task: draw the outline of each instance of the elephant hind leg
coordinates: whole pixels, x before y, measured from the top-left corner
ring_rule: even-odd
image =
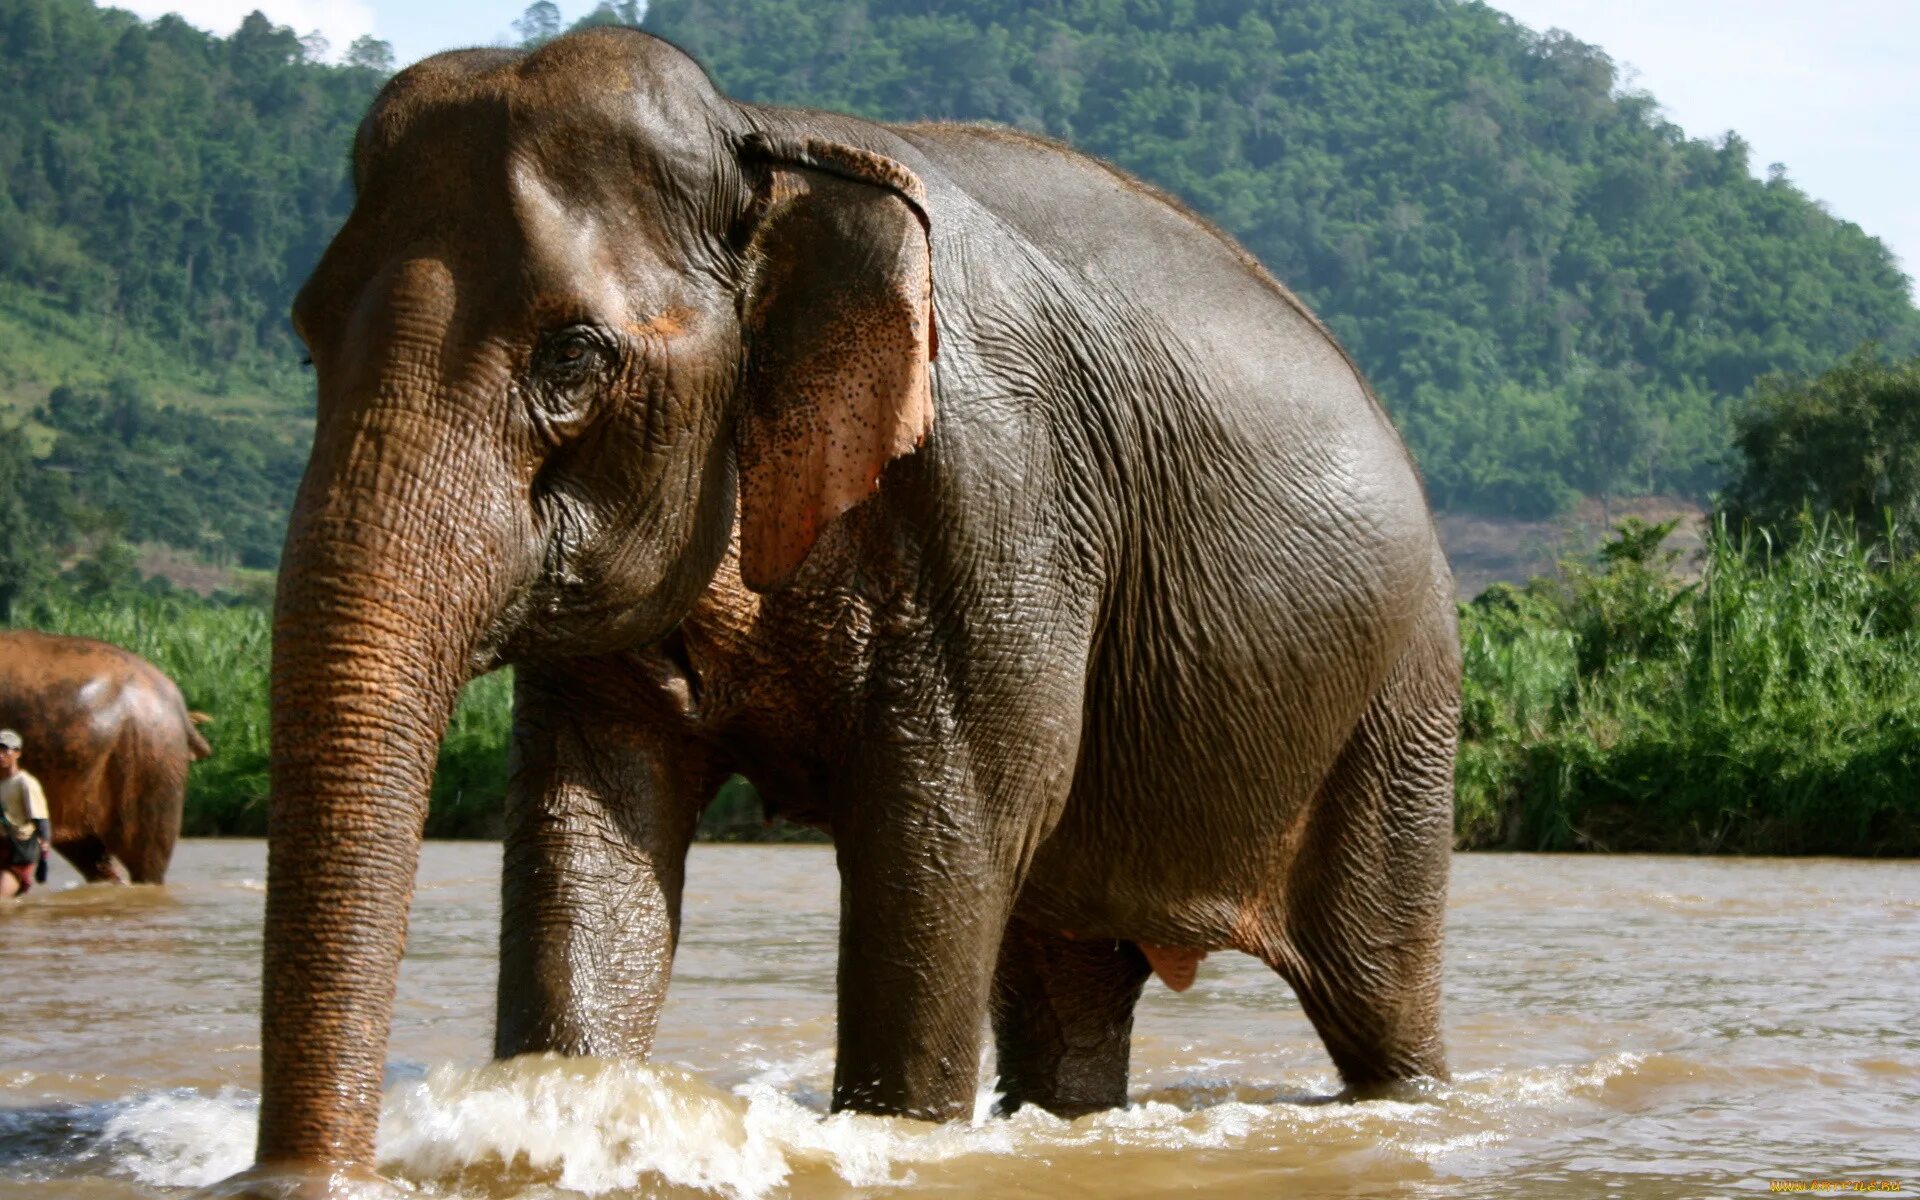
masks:
[[[178,835],[177,823],[170,827],[163,826],[149,831],[136,845],[116,847],[114,854],[126,867],[132,882],[142,884],[163,884]]]
[[[127,870],[134,884],[163,884],[181,830],[187,786],[187,758],[171,745],[151,747],[129,736],[111,762],[107,782],[117,801],[114,819],[103,831],[112,853]]]
[[[97,836],[91,834],[81,837],[55,842],[54,847],[88,882],[125,882],[118,865],[104,842]]]
[[[1150,970],[1146,957],[1134,943],[1104,939],[1075,940],[1036,928],[1017,919],[1009,923],[996,969],[993,1021],[1005,1113],[1030,1103],[1067,1118],[1125,1105],[1133,1011]]]
[[[1373,703],[1323,787],[1306,829],[1278,923],[1285,933],[1266,960],[1290,983],[1350,1091],[1356,1097],[1380,1093],[1407,1079],[1447,1076],[1441,1021],[1442,948],[1453,823],[1452,773],[1459,705],[1447,683],[1447,661],[1439,655],[1422,669],[1403,669]]]

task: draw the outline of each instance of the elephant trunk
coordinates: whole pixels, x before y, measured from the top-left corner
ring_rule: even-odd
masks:
[[[275,651],[272,792],[263,981],[260,1161],[299,1160],[371,1166],[386,1046],[436,751],[458,685],[451,680],[408,678],[400,663],[348,654],[339,661],[287,664],[296,653],[312,659],[325,651]],[[326,635],[282,623],[275,633],[280,644]]]
[[[438,747],[479,644],[498,609],[500,546],[479,544],[488,507],[457,481],[480,473],[456,451],[459,432],[356,425],[318,439],[283,555],[273,646],[271,799],[262,1004],[262,1091],[258,1162],[371,1171],[393,1004]],[[417,443],[429,437],[438,453],[421,453]]]

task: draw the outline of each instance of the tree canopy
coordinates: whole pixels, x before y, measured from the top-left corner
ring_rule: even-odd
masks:
[[[984,119],[1051,134],[1122,165],[1179,195],[1235,235],[1325,317],[1368,372],[1411,441],[1438,505],[1527,514],[1550,512],[1576,492],[1671,491],[1701,495],[1718,481],[1728,402],[1770,371],[1818,372],[1869,339],[1916,347],[1920,326],[1905,284],[1885,246],[1811,201],[1780,169],[1756,181],[1742,139],[1690,140],[1647,95],[1625,91],[1607,54],[1561,33],[1533,34],[1483,4],[1434,0],[652,0],[644,24],[697,55],[733,95],[894,118]]]
[[[1816,378],[1778,375],[1763,379],[1734,418],[1737,463],[1721,506],[1736,525],[1765,526],[1787,536],[1795,533],[1803,510],[1814,525],[1831,520],[1871,541],[1892,539],[1896,549],[1910,550],[1920,543],[1920,357],[1889,364],[1870,345]]]
[[[56,294],[71,308],[150,333],[199,363],[296,354],[285,316],[290,298],[351,206],[345,155],[358,120],[380,82],[380,45],[356,43],[350,54],[362,66],[324,67],[307,60],[314,47],[255,12],[228,38],[213,37],[170,15],[147,24],[127,12],[96,8],[84,0],[0,0],[0,284]]]
[[[1438,0],[652,0],[644,25],[696,54],[734,96],[897,118],[982,119],[1050,133],[1123,165],[1184,198],[1239,238],[1327,319],[1369,374],[1417,453],[1438,506],[1540,516],[1582,493],[1665,491],[1701,496],[1721,481],[1733,402],[1763,375],[1816,375],[1871,338],[1898,355],[1920,350],[1920,318],[1885,247],[1807,198],[1781,169],[1755,180],[1741,139],[1694,140],[1662,118],[1654,98],[1624,90],[1605,53],[1561,34],[1533,35],[1480,3]],[[389,47],[362,38],[337,66],[317,61],[321,47],[255,13],[223,39],[167,16],[151,22],[80,0],[0,0],[0,292],[52,303],[108,332],[134,331],[209,376],[249,362],[284,371],[300,354],[284,318],[290,299],[352,204],[346,157],[358,119],[393,63]],[[62,425],[41,430],[71,467],[146,458],[124,485],[73,502],[135,506],[128,524],[203,550],[211,538],[249,563],[269,556],[291,487],[285,427],[255,436],[236,422],[113,444],[111,433]],[[159,492],[203,483],[184,468],[225,435],[261,464],[275,507],[259,528],[201,521],[215,502],[160,503]],[[541,2],[515,26],[529,45],[561,31],[561,9]],[[631,0],[605,0],[574,25],[633,23],[643,10]],[[19,524],[2,496],[0,531]]]

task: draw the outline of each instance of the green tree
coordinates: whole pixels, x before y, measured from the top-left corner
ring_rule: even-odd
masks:
[[[1636,469],[1643,465],[1654,441],[1654,423],[1647,399],[1625,371],[1597,371],[1574,384],[1579,416],[1574,423],[1574,439],[1582,449],[1574,483],[1584,491],[1605,501],[1622,492],[1634,490]]]
[[[162,542],[196,551],[215,561],[265,569],[276,563],[291,499],[304,467],[309,437],[290,436],[266,422],[226,419],[155,405],[135,382],[117,378],[104,393],[64,386],[54,389],[36,416],[57,433],[39,476],[66,480],[74,508],[112,516],[119,531],[136,542]],[[41,514],[59,502],[49,499],[37,503]]]
[[[35,521],[29,509],[30,476],[36,469],[20,429],[0,426],[0,621],[10,621],[15,604],[49,575],[46,528]]]
[[[0,281],[8,306],[44,294],[75,318],[138,332],[219,374],[289,368],[296,351],[284,318],[292,295],[352,203],[344,162],[354,129],[379,80],[367,70],[314,63],[295,33],[254,12],[229,39],[212,37],[169,15],[151,23],[83,0],[0,0]]]
[[[1868,539],[1885,536],[1889,516],[1904,547],[1920,544],[1920,357],[1890,363],[1871,345],[1863,348],[1833,369],[1812,378],[1776,374],[1761,381],[1750,401],[1736,414],[1734,439],[1739,461],[1720,504],[1733,523],[1769,527],[1779,536],[1791,536],[1804,509],[1819,522],[1830,518],[1850,525]]]
[[[83,555],[62,577],[71,583],[77,595],[88,600],[96,600],[124,593],[134,588],[140,581],[137,552],[120,539],[116,532],[107,532],[90,553]]]
[[[513,22],[513,28],[520,38],[520,45],[524,48],[535,48],[557,37],[563,29],[561,12],[557,6],[549,0],[538,0],[525,10],[522,16]]]
[[[394,50],[389,42],[375,38],[371,35],[362,35],[349,46],[345,61],[348,66],[376,72],[384,76],[392,73],[396,65]]]
[[[644,14],[644,5],[637,0],[602,0],[593,10],[574,24],[571,29],[580,29],[607,26],[640,27]]]

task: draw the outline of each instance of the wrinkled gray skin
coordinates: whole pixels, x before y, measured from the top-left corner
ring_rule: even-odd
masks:
[[[668,981],[685,853],[699,808],[731,770],[753,779],[773,809],[832,830],[842,882],[836,1107],[944,1119],[968,1111],[982,1024],[991,1012],[1007,1100],[1072,1113],[1124,1102],[1131,1010],[1153,963],[1175,984],[1204,950],[1257,954],[1294,987],[1346,1081],[1359,1092],[1444,1070],[1438,993],[1459,676],[1450,584],[1413,466],[1355,369],[1321,326],[1229,240],[1137,182],[1064,148],[1008,132],[956,125],[895,126],[731,102],[673,47],[635,32],[593,30],[525,55],[482,50],[433,57],[390,82],[363,125],[354,156],[358,204],[295,305],[319,375],[320,427],[287,542],[275,633],[273,786],[259,1179],[369,1171],[391,1009],[435,750],[461,684],[505,662],[518,666],[496,1051],[645,1056]]]

